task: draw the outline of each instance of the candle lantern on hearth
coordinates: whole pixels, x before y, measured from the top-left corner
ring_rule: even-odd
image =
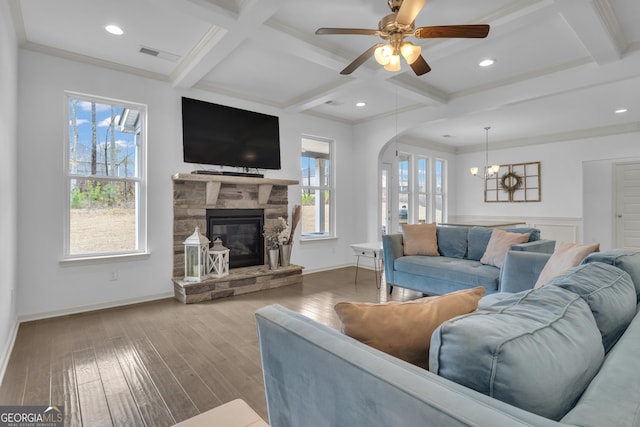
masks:
[[[209,240],[204,235],[200,234],[199,227],[196,227],[194,233],[183,242],[185,256],[184,261],[185,275],[184,280],[188,282],[199,282],[208,272],[207,262],[208,258]]]
[[[227,276],[229,273],[229,257],[230,249],[224,247],[220,238],[215,238],[213,246],[208,252],[208,273],[212,276],[217,278]]]

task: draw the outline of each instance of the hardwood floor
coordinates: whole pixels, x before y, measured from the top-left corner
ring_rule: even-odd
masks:
[[[67,426],[169,426],[237,398],[242,398],[267,421],[267,414],[254,313],[258,308],[271,304],[280,304],[332,327],[339,328],[339,321],[333,310],[334,304],[341,301],[375,302],[386,301],[388,297],[384,281],[380,290],[376,289],[373,270],[359,269],[358,283],[354,284],[355,267],[304,275],[303,286],[295,285],[196,304],[185,305],[171,299],[32,322],[21,324],[0,391],[0,405],[64,405]],[[406,300],[421,297],[417,292],[396,288],[391,298],[395,300]]]

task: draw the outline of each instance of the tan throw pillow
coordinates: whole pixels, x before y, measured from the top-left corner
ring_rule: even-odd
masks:
[[[416,255],[439,256],[437,241],[436,223],[430,224],[405,224],[403,227],[403,255]]]
[[[496,228],[493,230],[485,252],[480,260],[481,264],[492,265],[501,268],[503,264],[506,254],[512,245],[523,243],[525,243],[529,240],[530,233],[519,233],[509,232]]]
[[[401,359],[424,368],[428,368],[428,354],[432,332],[443,322],[459,315],[470,313],[477,309],[478,302],[485,292],[484,287],[477,287],[472,289],[459,291],[440,296],[422,298],[408,302],[368,303],[357,303],[341,302],[336,304],[334,308],[342,323],[341,329],[343,333],[370,346]]]
[[[565,271],[573,267],[578,266],[585,257],[591,253],[595,252],[599,252],[599,243],[588,245],[566,242],[557,243],[553,253],[542,270],[535,284],[534,288],[538,288],[542,287],[552,278],[561,274]]]

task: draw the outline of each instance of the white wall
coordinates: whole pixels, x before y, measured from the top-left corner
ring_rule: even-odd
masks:
[[[484,152],[461,154],[457,156],[459,173],[456,190],[457,208],[454,214],[461,217],[506,217],[525,220],[530,223],[552,224],[548,231],[553,233],[557,229],[557,236],[546,236],[552,238],[559,236],[563,240],[569,239],[566,230],[561,229],[563,223],[568,227],[577,227],[576,240],[590,243],[594,239],[600,240],[604,248],[610,248],[610,222],[599,213],[594,217],[591,210],[597,204],[599,212],[610,209],[611,176],[610,167],[611,161],[601,162],[607,159],[627,159],[640,157],[640,132],[610,136],[494,150],[490,150],[490,163],[504,164],[537,161],[541,162],[542,185],[541,202],[523,203],[484,203],[483,194],[483,182],[471,176],[468,171],[471,166],[484,166]],[[583,180],[583,164],[589,176]],[[591,188],[584,188],[586,182],[596,185]]]
[[[16,268],[17,264],[17,236],[16,232],[17,220],[16,198],[17,194],[16,176],[17,146],[18,141],[17,130],[17,108],[18,54],[17,43],[9,9],[8,2],[0,2],[0,141],[2,152],[0,156],[0,194],[3,198],[0,207],[0,382],[3,376],[17,329],[16,304],[15,290],[17,282]]]
[[[19,135],[18,158],[18,291],[18,313],[21,318],[34,318],[172,295],[172,173],[191,171],[195,166],[182,163],[180,96],[188,96],[280,116],[282,161],[283,170],[266,172],[267,177],[299,179],[300,138],[303,133],[335,139],[338,157],[337,168],[338,190],[336,195],[340,209],[337,214],[339,239],[321,242],[295,243],[291,262],[305,266],[307,271],[328,268],[353,261],[347,246],[354,241],[353,203],[351,180],[351,126],[307,116],[286,114],[280,111],[193,90],[184,92],[176,90],[168,83],[24,50],[19,50],[19,92],[18,121]],[[104,262],[59,263],[62,256],[64,195],[63,166],[64,133],[68,131],[64,122],[64,90],[67,90],[148,104],[148,245],[151,255],[145,259]],[[300,201],[300,188],[296,186],[290,188],[290,206]],[[118,271],[118,281],[109,281],[110,271]]]

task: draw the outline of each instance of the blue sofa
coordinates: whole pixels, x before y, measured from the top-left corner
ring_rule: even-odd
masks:
[[[495,295],[496,300],[482,303],[477,311],[444,322],[432,335],[428,371],[381,352],[299,314],[277,305],[261,308],[256,314],[269,418],[271,427],[296,426],[491,426],[637,426],[640,403],[640,316],[636,315],[640,283],[640,254],[616,251],[594,255],[582,265],[554,279],[543,288]]]
[[[407,288],[428,294],[439,295],[478,286],[484,286],[488,295],[500,291],[500,268],[479,263],[487,247],[493,229],[484,227],[444,226],[437,226],[436,230],[439,256],[403,256],[403,234],[392,234],[382,236],[384,268],[386,282],[390,287],[397,286]],[[512,246],[511,250],[546,253],[552,254],[556,241],[540,239],[540,230],[533,228],[504,228],[507,232],[530,233],[529,242]]]

